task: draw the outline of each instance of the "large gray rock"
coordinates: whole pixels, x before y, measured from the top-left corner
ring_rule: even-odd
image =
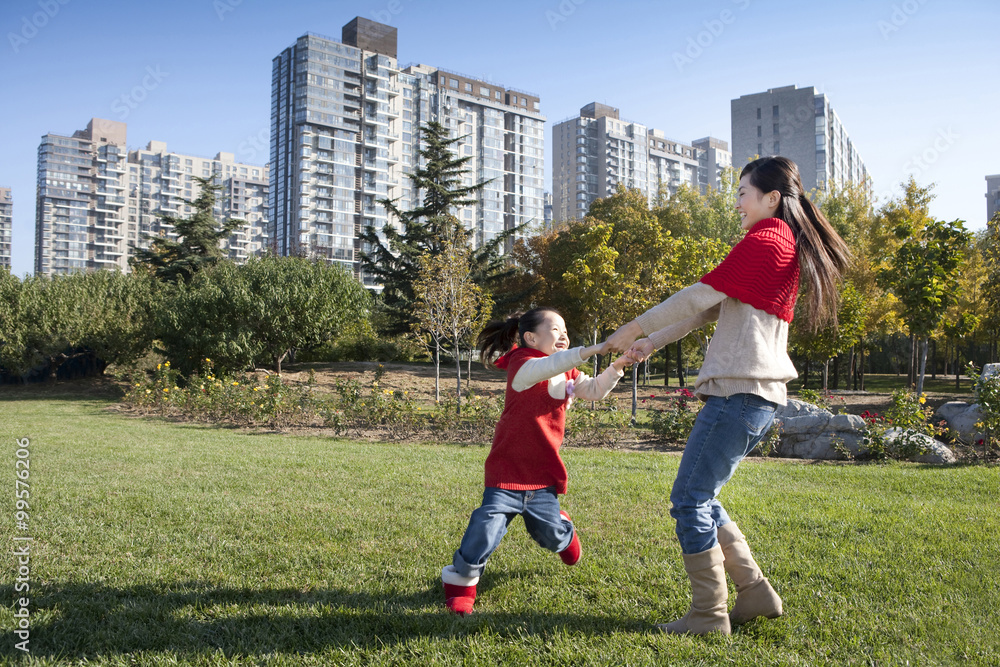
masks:
[[[864,419],[858,415],[840,414],[836,415],[820,407],[789,398],[788,405],[778,408],[775,421],[780,423],[781,433],[780,442],[775,451],[778,455],[793,458],[828,460],[844,459],[844,449],[855,457],[861,453],[864,424]],[[906,437],[915,438],[925,453],[909,458],[913,461],[932,463],[951,463],[955,461],[955,454],[943,444],[927,436],[914,432],[907,432]],[[891,434],[890,447],[902,436],[899,428],[886,431],[887,439]]]
[[[955,432],[960,440],[966,443],[974,443],[985,436],[975,427],[982,417],[979,405],[958,401],[953,401],[944,404],[934,412],[934,422],[945,421],[949,430]]]
[[[837,447],[845,447],[853,454],[859,453],[861,436],[860,430],[864,423],[861,417],[854,415],[837,415],[811,404],[789,398],[788,404],[777,411],[776,419],[781,425],[780,443],[776,450],[778,455],[795,458],[831,460],[843,459],[844,457]]]
[[[909,457],[910,461],[939,464],[955,463],[956,459],[955,454],[943,443],[925,434],[910,430],[905,430],[898,428],[891,428],[885,431],[886,442],[891,449],[902,446],[915,446],[925,449],[924,453]],[[905,438],[905,442],[900,441]]]

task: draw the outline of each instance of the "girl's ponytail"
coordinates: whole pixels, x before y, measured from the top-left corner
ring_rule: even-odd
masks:
[[[494,320],[489,322],[477,338],[477,345],[480,350],[480,358],[483,364],[489,367],[495,368],[494,361],[500,356],[513,348],[518,339],[519,322],[521,314],[516,312],[505,320]]]
[[[481,360],[486,366],[495,368],[494,359],[511,350],[517,344],[525,346],[524,333],[536,331],[548,312],[559,314],[555,309],[546,307],[536,307],[524,313],[514,313],[505,320],[495,320],[488,323],[477,339]]]

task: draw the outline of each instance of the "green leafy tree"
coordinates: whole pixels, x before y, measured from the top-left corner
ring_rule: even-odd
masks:
[[[294,350],[313,348],[334,340],[340,333],[367,316],[370,308],[370,297],[365,289],[345,271],[338,266],[304,258],[286,257],[253,258],[242,266],[227,260],[197,274],[189,284],[180,284],[171,292],[159,319],[158,326],[165,353],[183,375],[190,375],[208,358],[218,371],[240,371],[261,362],[271,365],[280,374],[283,362]]]
[[[997,342],[1000,337],[1000,212],[992,217],[983,233],[978,236],[976,246],[977,251],[983,262],[986,278],[983,288],[983,298],[985,305],[985,310],[981,315],[981,326],[991,345],[991,358],[997,359]]]
[[[171,225],[178,236],[178,241],[165,237],[151,237],[150,248],[138,248],[130,261],[133,270],[148,270],[158,279],[173,283],[189,283],[198,272],[219,262],[224,256],[219,242],[228,236],[237,228],[248,223],[240,219],[232,219],[222,222],[216,220],[213,213],[218,193],[223,186],[213,183],[210,178],[194,177],[201,189],[196,200],[180,200],[195,209],[194,214],[188,219],[171,216],[161,216],[162,221]]]
[[[675,237],[695,237],[717,239],[731,246],[743,237],[739,215],[734,208],[739,181],[739,170],[730,167],[724,169],[720,177],[720,189],[708,187],[705,194],[687,184],[682,184],[673,195],[668,195],[665,189],[661,189],[655,211],[665,228]]]
[[[0,290],[4,297],[4,314],[1,334],[0,363],[10,374],[22,376],[36,368],[47,367],[46,377],[54,377],[62,365],[72,360],[85,361],[93,373],[102,373],[108,364],[129,364],[151,349],[153,334],[153,313],[156,309],[157,293],[151,277],[106,271],[62,276],[33,276],[16,285],[16,279],[0,278]]]
[[[379,229],[368,227],[361,236],[367,248],[362,254],[362,266],[382,287],[381,307],[384,311],[386,333],[399,334],[409,332],[415,323],[413,284],[420,272],[420,256],[441,254],[450,237],[467,246],[473,245],[472,233],[453,215],[455,207],[477,203],[474,197],[489,181],[482,181],[469,185],[463,184],[471,156],[457,157],[450,148],[462,137],[449,137],[449,130],[435,121],[421,127],[421,156],[425,163],[409,176],[413,190],[423,193],[422,205],[407,211],[400,210],[393,200],[379,200],[400,226],[389,224]],[[472,277],[475,283],[487,291],[511,271],[502,256],[507,244],[520,227],[500,233],[491,239],[477,239],[472,256]]]
[[[905,221],[896,228],[897,238],[904,239],[889,267],[881,273],[882,280],[892,289],[900,303],[903,320],[912,335],[916,337],[919,349],[919,376],[916,389],[918,394],[922,392],[926,362],[928,338],[940,324],[948,308],[954,300],[957,287],[957,273],[970,239],[962,221],[958,220],[948,223],[927,218],[919,229],[911,221]]]
[[[851,349],[861,340],[867,316],[867,305],[861,293],[849,282],[844,282],[840,289],[837,325],[825,327],[816,331],[811,331],[809,327],[801,324],[799,318],[793,319],[789,335],[789,346],[796,352],[806,357],[823,363],[822,390],[828,390],[828,372],[829,360]]]
[[[480,331],[492,313],[492,299],[472,280],[471,253],[468,248],[453,238],[447,241],[442,252],[436,255],[427,254],[419,259],[420,273],[414,285],[415,307],[418,323],[414,328],[429,335],[435,348],[435,400],[439,402],[440,354],[442,349],[449,344],[456,362],[456,382],[457,412],[461,414],[461,357],[462,343],[471,333]]]

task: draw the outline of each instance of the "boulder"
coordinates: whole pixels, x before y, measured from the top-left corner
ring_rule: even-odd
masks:
[[[834,460],[845,458],[837,447],[845,447],[853,454],[857,454],[860,448],[861,435],[860,430],[864,423],[861,417],[854,415],[836,415],[820,407],[789,398],[788,404],[778,409],[776,419],[781,425],[780,443],[776,451],[778,455],[795,458]]]
[[[789,398],[788,405],[778,408],[775,421],[780,423],[781,433],[780,442],[775,451],[778,455],[793,458],[828,460],[837,460],[845,458],[843,452],[845,448],[853,457],[861,454],[862,440],[865,421],[859,415],[841,414],[835,415],[831,412],[811,404]],[[947,446],[928,436],[907,430],[905,437],[916,438],[926,453],[909,458],[913,461],[932,463],[951,463],[955,461],[955,455]],[[905,435],[897,428],[886,431],[890,446]]]
[[[905,437],[907,444],[914,444],[923,448],[926,453],[910,456],[909,461],[939,464],[955,463],[956,459],[955,454],[943,443],[925,434],[910,430],[905,430],[898,428],[890,428],[884,432],[889,448],[893,448],[904,445],[899,441]]]
[[[985,436],[975,427],[981,418],[981,412],[978,404],[971,404],[959,401],[953,401],[944,404],[935,411],[933,418],[935,422],[945,421],[949,430],[955,432],[960,440],[966,443],[974,443]]]

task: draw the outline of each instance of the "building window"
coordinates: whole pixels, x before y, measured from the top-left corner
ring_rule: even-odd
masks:
[[[485,87],[481,87],[480,90],[480,95],[488,97],[490,94],[490,89]]]
[[[756,111],[757,113],[757,119],[761,119],[761,108],[758,107]]]
[[[502,101],[502,92],[498,90],[496,91],[495,92],[495,99],[499,101]]]
[[[457,79],[451,78],[450,81],[450,87],[456,90],[458,89],[459,85],[458,86],[459,83]]]
[[[774,144],[773,148],[773,152],[775,155],[780,154],[780,152],[779,141],[775,141]]]
[[[465,82],[465,91],[468,92],[472,92],[473,90],[473,84],[469,82]]]
[[[758,125],[757,128],[757,136],[760,137],[762,136],[762,127]]]
[[[773,132],[774,136],[779,134],[779,124],[774,122],[773,127]]]
[[[773,115],[776,119],[779,115],[779,105],[774,105],[772,111]]]

